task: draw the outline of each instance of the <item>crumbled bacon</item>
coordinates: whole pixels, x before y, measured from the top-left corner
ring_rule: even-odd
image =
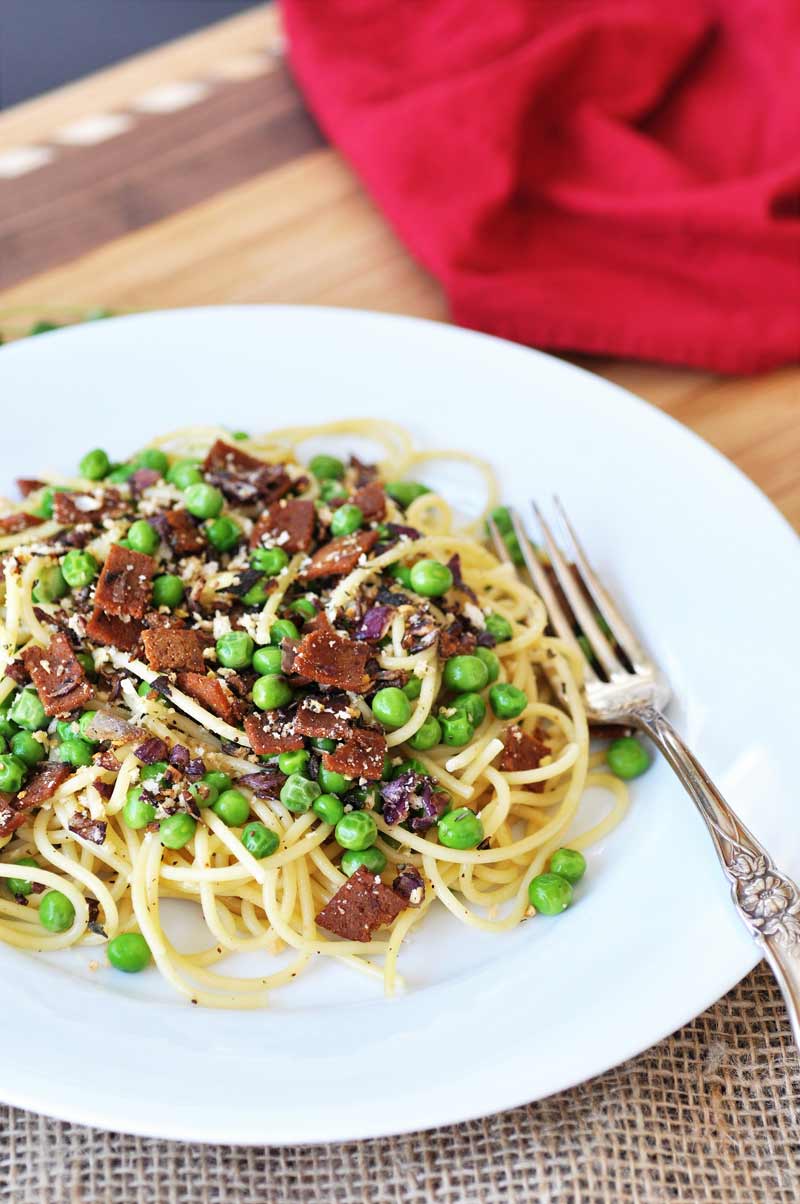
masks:
[[[16,534],[22,531],[39,525],[43,522],[43,518],[24,512],[15,513],[0,517],[0,534]]]
[[[93,691],[66,635],[59,630],[52,638],[47,648],[30,644],[23,654],[23,660],[36,688],[46,713],[51,716],[66,714],[82,706],[91,698]]]
[[[286,780],[287,776],[280,771],[277,766],[271,766],[259,772],[244,775],[236,779],[236,787],[244,787],[252,791],[259,799],[277,799]]]
[[[297,711],[295,719],[295,731],[310,738],[344,740],[352,735],[352,723],[355,713],[349,706],[346,695],[338,694],[321,697],[310,695],[303,699]]]
[[[255,501],[274,502],[290,490],[294,483],[281,464],[269,464],[221,440],[217,440],[208,453],[203,466],[208,482],[218,486],[226,497],[233,501],[247,503]]]
[[[153,578],[157,565],[153,557],[113,544],[98,580],[95,596],[95,607],[113,615],[141,619],[150,604]]]
[[[363,530],[350,535],[337,537],[316,551],[302,574],[308,580],[324,577],[341,576],[350,573],[358,564],[362,556],[366,556],[378,539],[378,532],[374,530]]]
[[[253,712],[244,718],[244,728],[253,751],[259,755],[273,755],[281,752],[298,750],[304,747],[303,737],[295,730],[293,716],[284,708],[263,712]]]
[[[355,471],[356,484],[359,488],[378,478],[378,469],[375,465],[363,462],[357,457],[351,454],[349,461],[350,467]]]
[[[229,723],[236,723],[241,716],[241,704],[220,678],[191,671],[184,671],[177,674],[177,684],[180,689],[213,713]]]
[[[367,522],[384,520],[386,512],[386,496],[382,484],[377,480],[373,480],[357,489],[352,498],[352,503],[360,508]]]
[[[392,922],[409,904],[406,899],[383,884],[380,877],[369,872],[364,866],[360,866],[339,889],[316,917],[316,922],[323,928],[347,940],[368,942],[377,929]]]
[[[93,819],[88,812],[75,812],[70,819],[68,824],[69,830],[85,840],[100,846],[105,842],[107,827],[106,821]]]
[[[294,652],[292,671],[323,686],[364,694],[369,688],[370,680],[365,667],[371,653],[369,647],[340,634],[327,624],[305,634]]]
[[[470,629],[462,619],[456,617],[448,626],[441,629],[438,638],[438,655],[445,660],[455,656],[471,654],[474,650],[477,642],[476,633]]]
[[[425,899],[425,886],[423,877],[414,865],[399,865],[400,872],[392,884],[392,889],[407,901],[410,907],[419,907]]]
[[[126,511],[127,503],[116,490],[105,490],[100,497],[89,493],[69,493],[62,491],[55,492],[53,496],[53,517],[59,524],[70,525],[85,523],[96,525],[103,519],[109,517],[120,517]]]
[[[153,524],[177,557],[196,554],[204,549],[206,542],[202,531],[193,517],[184,509],[172,509],[155,516]]]
[[[331,752],[326,752],[323,757],[323,767],[328,770],[340,773],[347,777],[356,778],[362,777],[371,780],[379,780],[383,773],[386,748],[386,740],[382,732],[373,729],[355,728],[350,739]]]
[[[68,764],[57,762],[44,762],[33,769],[27,785],[15,796],[4,794],[0,795],[0,836],[8,835],[25,823],[28,812],[51,798],[73,771]]]
[[[31,478],[17,478],[16,484],[21,495],[24,498],[30,494],[44,488],[46,483],[40,480]]]
[[[151,737],[135,748],[134,753],[137,758],[144,764],[151,765],[165,760],[168,754],[168,750],[165,741],[158,737]]]
[[[150,667],[157,671],[191,671],[202,674],[207,670],[200,641],[195,631],[164,627],[143,632],[143,640],[147,661]]]
[[[428,647],[438,640],[439,632],[439,626],[435,618],[429,610],[419,609],[411,613],[406,620],[405,630],[402,641],[403,648],[412,653],[416,653]]]
[[[263,543],[272,544],[280,547],[289,554],[308,551],[312,544],[316,517],[313,501],[301,499],[282,499],[269,506],[253,528],[250,539],[250,547],[257,547]]]
[[[86,626],[86,635],[95,643],[107,646],[113,646],[123,651],[132,652],[136,650],[142,634],[142,623],[135,619],[127,619],[105,613],[101,608],[96,608]]]
[[[121,763],[111,749],[105,749],[95,756],[95,764],[104,769],[115,773],[119,771]]]
[[[543,740],[541,732],[525,733],[520,726],[515,725],[507,729],[504,735],[504,748],[498,764],[502,772],[516,772],[538,768],[542,758],[549,754],[551,750]],[[544,789],[544,782],[528,783],[525,788],[532,792],[541,793]]]

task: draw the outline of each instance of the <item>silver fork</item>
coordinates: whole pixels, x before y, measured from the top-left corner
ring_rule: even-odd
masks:
[[[800,1045],[800,890],[788,876],[777,869],[769,853],[740,820],[663,712],[671,696],[670,686],[594,572],[560,501],[553,500],[573,548],[571,558],[565,558],[539,508],[532,503],[552,569],[571,613],[567,612],[516,513],[509,511],[525,564],[535,587],[545,603],[552,630],[585,659],[584,701],[590,723],[623,723],[647,734],[664,756],[700,812],[730,884],[732,899],[739,915],[767,959],[780,986],[786,1004],[796,1044]],[[489,522],[492,538],[499,557],[510,562],[509,551],[494,521]],[[579,644],[574,631],[576,624],[587,639],[600,673]]]

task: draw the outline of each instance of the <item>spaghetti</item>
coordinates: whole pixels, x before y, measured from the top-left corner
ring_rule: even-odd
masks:
[[[0,940],[31,952],[107,944],[111,961],[123,969],[140,969],[151,957],[171,985],[195,1004],[255,1008],[324,955],[396,989],[401,945],[437,900],[464,924],[491,932],[508,931],[534,913],[529,888],[563,845],[587,785],[607,788],[611,802],[604,820],[569,841],[577,852],[610,831],[627,808],[627,788],[591,755],[578,664],[549,630],[542,600],[482,542],[486,511],[497,502],[495,478],[485,463],[464,455],[486,482],[486,510],[459,528],[445,499],[412,481],[417,468],[452,453],[417,452],[403,428],[378,421],[354,420],[242,439],[217,429],[193,427],[160,437],[126,464],[113,467],[98,449],[83,460],[80,475],[23,482],[26,499],[0,517],[0,550],[4,558],[0,636],[0,727],[7,748],[0,758]],[[181,953],[164,930],[160,907],[169,899],[191,900],[208,928],[208,947],[200,953]],[[304,468],[299,451],[308,440],[332,436],[371,439],[384,451],[378,467],[321,455]],[[216,966],[233,952],[255,952],[264,970],[253,979],[225,975]]]

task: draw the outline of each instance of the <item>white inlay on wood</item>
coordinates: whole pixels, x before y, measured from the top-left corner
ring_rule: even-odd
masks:
[[[176,81],[155,87],[134,100],[131,106],[134,110],[147,113],[170,113],[190,106],[205,98],[211,90],[207,84],[196,81]]]
[[[0,178],[12,179],[21,176],[39,168],[50,162],[54,156],[54,152],[47,147],[35,146],[24,146],[13,148],[0,154]]]
[[[103,113],[89,116],[64,127],[54,135],[54,141],[67,145],[80,146],[91,146],[103,142],[129,130],[135,124],[130,116],[120,113]]]

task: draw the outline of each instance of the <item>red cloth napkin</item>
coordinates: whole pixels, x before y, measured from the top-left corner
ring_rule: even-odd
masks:
[[[443,282],[456,322],[516,340],[552,348],[657,360],[729,372],[749,372],[800,359],[800,0],[416,0],[283,0],[291,64],[309,103],[330,139],[342,149],[411,252]]]

